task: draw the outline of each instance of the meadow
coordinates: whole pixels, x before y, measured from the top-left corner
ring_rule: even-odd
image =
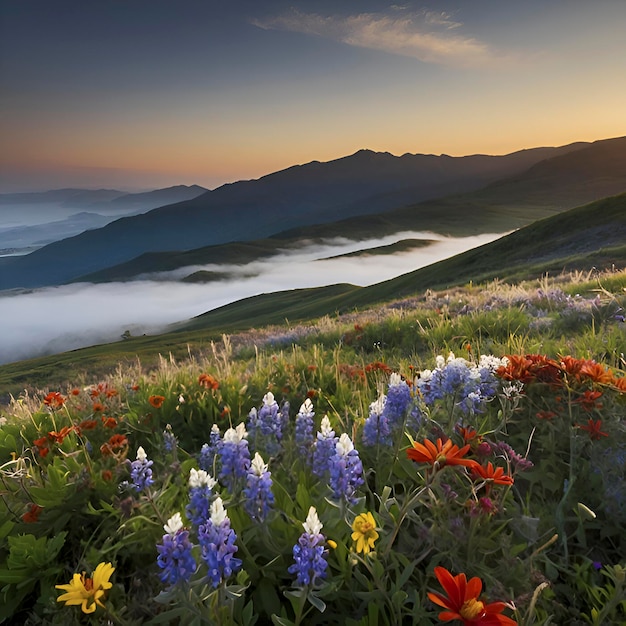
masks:
[[[128,360],[113,368],[70,369],[55,372],[54,386],[44,377],[0,407],[0,622],[24,624],[258,624],[425,625],[446,622],[469,624],[626,624],[626,321],[626,270],[575,272],[509,283],[498,280],[423,293],[363,310],[227,335],[200,348],[165,352],[155,361]]]

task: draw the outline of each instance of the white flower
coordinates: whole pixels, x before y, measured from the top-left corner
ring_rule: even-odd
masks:
[[[236,429],[230,428],[226,431],[223,437],[223,441],[226,443],[228,442],[237,444],[245,438],[247,438],[248,434],[245,428],[245,424],[242,422],[237,425]]]
[[[211,512],[210,519],[213,525],[218,526],[222,524],[228,517],[224,508],[222,499],[218,496],[214,501],[211,506]]]
[[[251,472],[260,477],[266,472],[268,471],[268,465],[264,462],[262,458],[258,452],[256,452],[250,466]]]
[[[397,386],[401,384],[402,383],[402,379],[399,373],[393,372],[390,376],[389,382],[389,386]]]
[[[436,358],[436,365],[438,369],[443,369],[443,368],[445,365],[445,360],[443,356],[442,355],[438,355]]]
[[[199,471],[194,468],[190,469],[189,484],[189,488],[196,488],[205,486],[211,489],[217,484],[217,481],[209,475],[206,471],[201,469]]]
[[[175,513],[168,521],[163,527],[166,532],[171,535],[175,535],[179,530],[183,528],[183,524],[182,519],[180,513]]]
[[[315,535],[319,534],[323,526],[318,517],[315,507],[311,506],[308,513],[306,520],[303,524],[304,529],[307,533],[311,535]]]
[[[450,362],[454,361],[456,359],[455,354],[451,351],[450,350],[448,357],[447,356],[447,361]]]
[[[424,383],[428,383],[432,380],[433,374],[432,370],[428,369],[426,369],[421,372],[420,373],[419,380]]]
[[[341,456],[347,456],[354,448],[353,442],[347,434],[343,433],[340,437],[336,445],[336,453]]]
[[[140,446],[137,451],[136,458],[138,460],[143,462],[147,459],[147,455],[145,452],[144,448]]]
[[[386,394],[381,394],[378,399],[370,404],[370,412],[375,415],[380,416],[382,413],[387,400]]]
[[[179,404],[183,404],[185,403],[185,399],[183,394],[180,394],[178,398],[178,402]]]
[[[326,415],[322,418],[320,428],[320,432],[323,438],[327,439],[328,438],[334,438],[335,434],[331,427],[329,417]]]
[[[219,427],[215,423],[212,425],[211,432],[219,435],[220,433]]]
[[[313,405],[310,399],[308,397],[303,404],[301,406],[299,412],[301,414],[308,414],[313,412]]]
[[[271,406],[275,404],[275,400],[274,396],[272,392],[268,392],[263,398],[263,402],[265,406]]]

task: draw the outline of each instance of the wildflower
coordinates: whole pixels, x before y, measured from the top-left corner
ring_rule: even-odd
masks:
[[[206,471],[214,471],[214,466],[215,458],[219,451],[222,444],[221,435],[217,424],[213,424],[210,434],[209,443],[204,443],[198,457],[198,461],[200,468]]]
[[[412,442],[412,448],[407,449],[407,457],[416,462],[428,463],[436,469],[438,469],[446,465],[460,465],[472,468],[478,464],[475,460],[462,458],[470,449],[469,443],[460,449],[448,439],[443,445],[440,438],[436,444],[425,438],[423,444],[416,442]]]
[[[198,380],[198,384],[203,387],[207,389],[216,390],[219,388],[219,382],[212,376],[208,374],[204,373],[199,376]]]
[[[331,427],[329,418],[325,415],[321,421],[320,431],[318,431],[314,447],[313,455],[312,470],[313,474],[319,477],[323,476],[330,470],[330,458],[334,455],[336,444],[338,440],[333,429]]]
[[[58,445],[62,444],[66,436],[71,432],[75,430],[74,426],[70,427],[66,426],[59,431],[50,431],[48,434],[48,440],[55,441]]]
[[[158,566],[164,570],[160,575],[161,582],[174,585],[181,581],[188,582],[196,570],[197,565],[192,555],[192,545],[189,539],[189,531],[184,529],[180,513],[175,513],[164,526],[166,533],[162,539],[162,543],[156,546],[158,554],[157,561]]]
[[[49,442],[48,437],[42,437],[33,441],[33,445],[36,449],[37,453],[41,458],[45,458],[49,452],[49,445],[48,447]]]
[[[165,400],[165,397],[161,395],[153,395],[149,396],[148,401],[153,408],[161,408]]]
[[[610,384],[612,381],[614,376],[611,370],[592,360],[585,360],[580,369],[580,374],[581,378],[586,378],[596,383],[603,384]]]
[[[108,456],[112,455],[115,451],[119,450],[124,452],[128,445],[128,440],[126,436],[119,434],[115,434],[110,437],[109,440],[100,447],[100,451],[103,456]]]
[[[482,588],[482,582],[480,578],[474,577],[467,581],[465,573],[461,573],[454,576],[445,568],[438,566],[433,570],[439,582],[448,596],[438,593],[427,592],[429,599],[446,610],[439,613],[439,621],[444,621],[460,620],[464,626],[484,625],[494,626],[498,625],[509,626],[517,626],[515,621],[501,614],[506,606],[504,602],[485,603],[479,599]]]
[[[404,416],[411,400],[411,395],[409,385],[396,373],[392,373],[390,376],[384,409],[384,413],[389,422],[392,430],[401,426],[404,420]]]
[[[170,453],[176,450],[178,442],[173,432],[170,424],[166,424],[166,428],[163,432],[164,448],[166,452]]]
[[[272,485],[272,481],[268,466],[257,452],[249,467],[247,478],[247,486],[244,490],[244,495],[246,498],[244,507],[254,521],[263,522],[274,503],[274,496],[271,490]]]
[[[500,467],[495,468],[490,461],[486,466],[477,464],[472,467],[472,473],[475,478],[484,481],[488,484],[494,484],[510,486],[514,483],[514,479],[511,476],[504,473],[504,469]]]
[[[189,503],[186,508],[186,515],[195,527],[206,522],[209,516],[209,507],[213,488],[218,482],[202,469],[197,470],[193,467],[190,471],[189,482]]]
[[[29,508],[29,510],[22,515],[21,518],[24,523],[34,523],[38,521],[40,513],[44,508],[34,503],[32,503]]]
[[[81,574],[75,573],[70,584],[55,585],[55,588],[60,589],[66,592],[57,598],[57,602],[65,602],[65,606],[80,605],[83,612],[87,614],[95,612],[97,605],[104,608],[102,601],[105,591],[111,588],[112,584],[109,580],[114,570],[115,570],[110,563],[101,563],[98,564],[94,572],[92,578],[86,578],[85,573]]]
[[[357,553],[361,553],[368,554],[370,550],[373,550],[375,541],[380,537],[376,529],[376,524],[373,516],[371,512],[367,512],[361,514],[356,517],[352,525],[353,532],[351,536],[352,540],[356,542],[355,548]]]
[[[92,409],[94,413],[97,412],[101,412],[105,410],[105,406],[101,403],[99,402],[94,402],[92,406]]]
[[[588,432],[590,439],[595,440],[599,440],[602,436],[607,437],[609,434],[600,430],[602,426],[602,420],[598,419],[598,420],[589,419],[586,425],[580,425],[579,428]]]
[[[329,463],[330,477],[330,486],[333,492],[333,497],[338,500],[344,499],[351,504],[356,504],[355,492],[364,482],[363,475],[363,467],[358,452],[354,447],[353,443],[348,435],[344,433],[340,437],[335,447],[335,453],[331,458]]]
[[[97,427],[98,421],[97,423],[97,420],[90,419],[86,419],[88,420],[83,420],[78,426],[78,432],[80,432],[86,430],[91,430]]]
[[[325,577],[328,564],[325,558],[326,553],[325,546],[325,537],[321,533],[322,525],[317,514],[316,508],[311,505],[306,520],[303,524],[304,531],[293,548],[294,564],[288,568],[288,572],[296,575],[296,584],[303,586],[314,585],[317,579]]]
[[[114,417],[107,417],[103,415],[101,418],[104,427],[112,429],[117,427],[118,422],[117,421]]]
[[[363,431],[363,445],[370,447],[377,445],[391,445],[391,427],[385,409],[387,397],[382,393],[377,400],[370,404],[370,412],[368,417],[365,421]]]
[[[541,410],[536,413],[536,417],[539,419],[548,421],[553,419],[553,418],[557,416],[557,412],[545,410]]]
[[[602,402],[597,401],[603,396],[602,392],[598,391],[586,390],[583,395],[574,401],[581,405],[584,410],[588,412],[597,409],[601,409],[603,405]]]
[[[66,398],[58,392],[49,392],[45,397],[43,401],[44,404],[52,409],[57,409],[61,408],[65,404]]]
[[[244,424],[240,423],[236,429],[232,428],[228,429],[225,433],[219,451],[221,466],[219,477],[229,489],[232,491],[237,481],[246,477],[248,469],[250,465],[250,456],[247,439],[248,435]]]
[[[247,427],[251,439],[257,448],[265,450],[271,456],[275,455],[280,451],[281,445],[283,426],[283,416],[279,414],[279,407],[272,393],[268,392],[263,399],[263,406],[257,411],[254,407],[250,412]]]
[[[152,471],[151,466],[153,465],[153,461],[147,459],[147,456],[142,446],[140,446],[137,451],[136,460],[131,463],[131,472],[132,486],[139,492],[153,484]]]
[[[313,419],[315,414],[311,400],[307,398],[300,408],[295,421],[295,440],[300,457],[308,461],[311,453],[311,449],[313,442]]]
[[[236,534],[230,526],[230,520],[224,508],[222,499],[218,496],[212,504],[210,517],[206,524],[200,525],[198,532],[198,537],[201,548],[202,557],[208,567],[208,575],[214,588],[218,587],[221,581],[227,578],[240,569],[243,561],[233,556],[238,549],[235,544]]]

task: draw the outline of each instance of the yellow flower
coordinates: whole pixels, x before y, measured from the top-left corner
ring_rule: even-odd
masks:
[[[368,512],[357,516],[352,526],[353,532],[351,536],[356,543],[356,552],[366,554],[374,548],[374,542],[378,539],[379,535],[376,530],[376,524],[372,514]]]
[[[92,613],[96,610],[96,605],[104,607],[101,600],[107,590],[111,588],[112,584],[109,580],[115,568],[109,563],[99,563],[93,574],[93,578],[86,578],[85,573],[81,574],[75,573],[70,584],[56,585],[55,587],[66,592],[57,598],[57,602],[65,602],[66,606],[71,605],[80,605],[83,612],[87,614]]]

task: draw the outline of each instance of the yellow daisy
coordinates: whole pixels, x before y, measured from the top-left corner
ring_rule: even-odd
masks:
[[[352,526],[353,532],[351,536],[356,543],[356,552],[366,554],[373,550],[375,541],[378,539],[379,535],[376,529],[376,523],[371,512],[367,512],[357,516]]]
[[[87,578],[84,572],[81,574],[75,573],[69,584],[57,585],[55,587],[66,592],[57,598],[57,602],[65,602],[65,606],[72,605],[80,605],[83,612],[87,614],[92,613],[96,610],[96,604],[104,608],[101,598],[105,595],[105,591],[111,588],[112,584],[109,580],[115,568],[110,563],[99,563],[95,570],[92,578]]]

